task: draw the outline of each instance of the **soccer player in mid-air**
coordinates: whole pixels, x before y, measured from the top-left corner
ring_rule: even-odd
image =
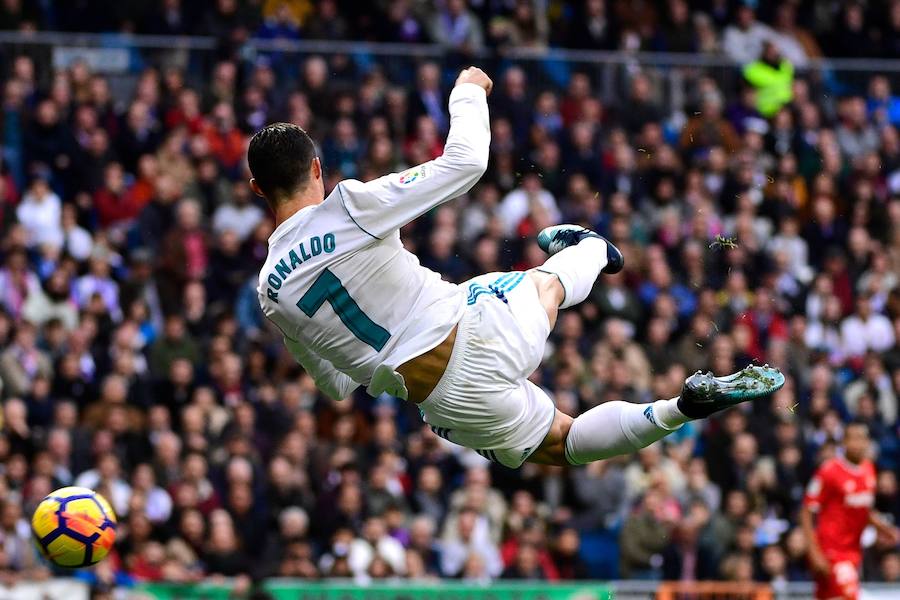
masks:
[[[282,331],[287,348],[327,395],[341,400],[362,384],[373,397],[385,392],[417,404],[425,422],[441,437],[470,448],[488,459],[516,469],[525,461],[555,465],[581,464],[641,449],[693,419],[702,418],[743,401],[768,396],[784,384],[782,373],[767,367],[752,367],[723,378],[697,373],[686,381],[681,396],[643,405],[607,401],[574,419],[556,409],[551,397],[527,378],[539,365],[559,310],[584,301],[600,273],[615,273],[623,268],[623,255],[602,236],[578,226],[558,225],[539,232],[538,243],[550,256],[542,266],[528,271],[484,274],[460,285],[444,281],[401,245],[400,228],[435,207],[468,191],[484,173],[488,162],[490,134],[487,100],[493,81],[481,70],[471,66],[460,73],[449,99],[450,129],[441,158],[367,182],[344,180],[325,198],[323,167],[310,137],[299,127],[283,123],[271,124],[254,135],[248,149],[252,191],[268,200],[277,225],[269,240],[268,258],[259,276],[259,300],[264,313]]]
[[[846,427],[843,440],[843,454],[823,462],[809,483],[801,509],[800,520],[809,550],[809,561],[815,576],[816,596],[817,600],[857,600],[859,593],[859,569],[862,561],[861,536],[866,526],[871,525],[895,544],[900,542],[898,530],[872,509],[875,499],[876,473],[874,465],[868,458],[870,446],[868,426],[863,423],[853,422]]]

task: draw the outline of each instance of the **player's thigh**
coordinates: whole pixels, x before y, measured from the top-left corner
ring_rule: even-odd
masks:
[[[518,385],[519,381],[531,375],[543,359],[547,338],[551,330],[551,323],[541,300],[537,287],[526,271],[504,273],[489,273],[470,280],[464,284],[468,292],[467,315],[462,318],[478,322],[472,333],[472,344],[487,353],[495,355],[496,371],[511,384]]]
[[[572,417],[556,409],[553,421],[547,434],[537,450],[528,458],[527,462],[539,464],[558,466],[569,466],[565,455],[566,439],[573,422]]]

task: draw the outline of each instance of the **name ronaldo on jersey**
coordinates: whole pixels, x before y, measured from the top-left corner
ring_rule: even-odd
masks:
[[[336,236],[332,233],[328,233],[322,236],[313,236],[299,243],[296,248],[291,250],[274,265],[275,270],[268,274],[266,280],[269,285],[266,291],[267,297],[277,303],[279,290],[289,274],[299,265],[323,253],[330,254],[336,250]]]

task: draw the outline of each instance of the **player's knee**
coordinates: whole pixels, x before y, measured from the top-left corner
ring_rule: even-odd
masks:
[[[536,462],[558,466],[568,466],[569,462],[566,458],[566,441],[573,422],[573,418],[566,414],[556,409],[553,422],[547,435],[540,447],[538,452],[535,453]]]
[[[572,426],[574,419],[569,415],[557,410],[554,421],[553,427],[557,429],[557,435],[563,444],[564,445]]]
[[[555,323],[559,308],[565,297],[565,291],[557,276],[553,274],[531,269],[528,273],[536,288],[540,302],[546,311],[552,327]]]
[[[532,269],[527,273],[536,286],[539,296],[543,301],[544,299],[556,301],[556,307],[564,299],[565,293],[564,289],[557,275],[536,269]]]

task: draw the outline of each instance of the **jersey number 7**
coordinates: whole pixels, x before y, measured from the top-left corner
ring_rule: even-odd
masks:
[[[383,348],[391,336],[388,331],[370,319],[362,310],[348,292],[336,275],[326,268],[296,304],[304,314],[311,318],[326,301],[330,303],[332,308],[343,323],[359,340],[379,351]]]

